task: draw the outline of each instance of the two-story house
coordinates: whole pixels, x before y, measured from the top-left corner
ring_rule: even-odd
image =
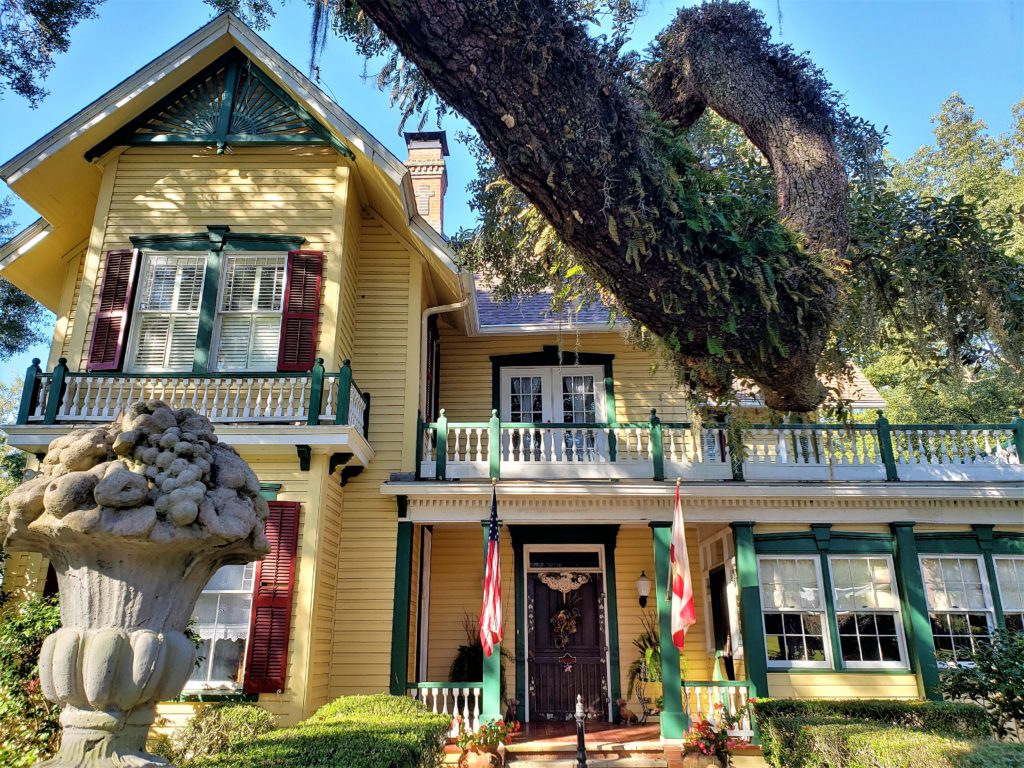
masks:
[[[153,398],[203,412],[252,465],[271,504],[272,553],[260,565],[226,567],[213,578],[195,610],[203,657],[181,701],[162,708],[172,721],[191,712],[192,702],[230,696],[255,698],[291,723],[338,695],[389,689],[474,718],[501,714],[513,698],[520,720],[564,721],[580,694],[593,721],[616,722],[621,698],[636,713],[660,704],[660,736],[672,740],[717,701],[738,707],[751,696],[935,696],[938,650],[960,655],[1000,626],[1021,626],[1024,605],[1024,421],[979,425],[773,423],[751,398],[747,416],[720,422],[714,408],[690,404],[669,369],[629,343],[600,310],[560,323],[545,314],[546,298],[501,305],[456,265],[442,233],[446,145],[443,132],[408,134],[408,159],[398,159],[243,23],[225,14],[174,47],[1,167],[0,176],[43,217],[0,250],[0,273],[57,314],[50,357],[29,367],[17,425],[6,427],[11,444],[37,455],[69,428],[113,420],[134,399]],[[475,679],[450,679],[481,608],[485,531],[493,486],[500,515],[505,609],[504,667],[494,653]],[[698,616],[681,656],[669,640],[666,589],[673,499],[679,481]],[[660,627],[660,670],[644,670],[630,697],[630,668],[641,656],[634,642],[650,623]],[[34,555],[14,555],[5,588],[42,589],[48,564]],[[850,389],[855,407],[884,405],[865,380]]]

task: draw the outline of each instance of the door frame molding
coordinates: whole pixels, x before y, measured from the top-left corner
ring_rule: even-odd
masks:
[[[516,679],[515,688],[518,705],[517,717],[523,722],[529,722],[529,707],[527,687],[528,673],[528,632],[526,611],[528,562],[529,550],[554,551],[597,551],[600,559],[604,593],[606,660],[609,694],[607,720],[614,723],[618,718],[615,702],[621,695],[616,578],[614,553],[619,525],[566,526],[560,525],[510,525],[509,530],[514,552],[515,599]]]
[[[491,356],[492,372],[492,409],[501,410],[501,367],[569,367],[574,365],[587,366],[591,365],[604,367],[605,410],[609,421],[617,422],[614,393],[614,381],[612,368],[613,354],[578,352],[566,349],[561,349],[556,345],[543,345],[541,351]]]

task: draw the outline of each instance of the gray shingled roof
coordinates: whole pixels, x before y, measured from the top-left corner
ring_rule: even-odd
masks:
[[[599,303],[589,305],[566,317],[560,317],[552,312],[550,305],[551,295],[547,291],[533,296],[507,301],[496,301],[490,288],[477,284],[476,290],[479,324],[482,328],[499,326],[522,325],[574,325],[600,323],[608,323],[610,315],[609,308]]]

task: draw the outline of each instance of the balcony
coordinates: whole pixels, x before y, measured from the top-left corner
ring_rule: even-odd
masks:
[[[371,398],[353,380],[351,364],[346,360],[338,372],[326,372],[321,358],[308,373],[255,372],[251,373],[109,373],[71,372],[64,357],[52,372],[42,372],[36,359],[27,371],[16,425],[3,427],[12,446],[34,453],[42,453],[51,440],[72,428],[116,421],[130,403],[155,398],[174,408],[192,408],[213,422],[221,439],[246,455],[275,454],[286,446],[297,453],[301,467],[307,470],[313,453],[330,453],[335,465],[355,460],[353,466],[364,467],[374,454],[368,442]],[[354,473],[351,465],[342,472]]]
[[[881,414],[873,424],[701,424],[662,422],[653,409],[650,421],[635,423],[515,423],[499,421],[495,411],[487,422],[449,422],[443,410],[437,422],[422,424],[418,443],[420,479],[446,480],[491,478],[526,480],[630,479],[702,481],[856,482],[873,481],[979,482],[1024,481],[1024,420],[1017,413],[1011,422],[999,424],[890,424]]]

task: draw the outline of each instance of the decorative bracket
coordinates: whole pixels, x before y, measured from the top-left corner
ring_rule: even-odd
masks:
[[[310,445],[297,444],[296,447],[300,470],[308,472],[310,470],[312,453]]]

